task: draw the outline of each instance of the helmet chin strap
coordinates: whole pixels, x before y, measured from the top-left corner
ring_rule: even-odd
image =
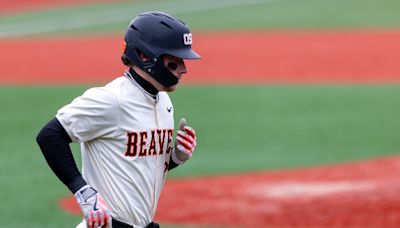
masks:
[[[144,64],[143,66],[143,70],[151,76],[161,84],[166,87],[170,87],[175,85],[178,83],[179,79],[166,67],[165,68],[164,64],[162,60],[158,58],[154,58],[152,64]]]

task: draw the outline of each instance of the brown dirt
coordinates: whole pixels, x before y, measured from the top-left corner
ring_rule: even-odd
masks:
[[[225,176],[193,178],[177,180],[169,180],[161,197],[156,219],[163,224],[201,225],[215,225],[223,227],[251,227],[332,228],[336,227],[359,228],[395,228],[400,227],[400,182],[397,181],[400,170],[400,157],[394,157],[385,159],[330,166],[291,170],[253,173]],[[69,197],[60,201],[61,206],[72,213],[79,214],[79,209],[73,197]]]
[[[266,32],[218,34],[220,33],[199,34],[194,37],[194,48],[203,56],[203,60],[186,62],[190,73],[183,79],[183,83],[194,84],[277,84],[300,83],[304,84],[333,83],[400,83],[400,65],[398,61],[400,57],[400,31],[359,32]],[[120,62],[120,56],[122,41],[122,37],[46,38],[33,40],[25,39],[18,39],[0,40],[0,49],[4,54],[0,56],[0,83],[5,84],[59,84],[104,83],[122,74],[124,68]]]

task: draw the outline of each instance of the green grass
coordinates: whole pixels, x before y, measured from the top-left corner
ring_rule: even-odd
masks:
[[[342,29],[357,28],[398,27],[400,24],[400,15],[397,10],[400,8],[400,2],[395,0],[327,0],[323,1],[317,0],[279,0],[257,5],[252,5],[230,9],[229,8],[184,14],[182,16],[187,22],[195,28],[203,30],[246,29],[266,29],[270,30],[291,29]]]
[[[184,115],[197,128],[199,144],[198,149],[190,166],[186,166],[176,171],[173,175],[181,176],[187,173],[199,175],[241,171],[275,169],[315,165],[340,162],[384,155],[394,154],[400,151],[400,143],[397,137],[400,125],[400,120],[396,117],[400,112],[400,104],[396,101],[400,95],[399,86],[275,86],[243,87],[202,87],[185,88],[173,94],[176,105],[177,116]]]
[[[181,0],[161,1],[153,1],[125,2],[107,3],[60,8],[49,10],[28,12],[0,17],[0,37],[10,37],[32,35],[38,36],[47,35],[68,35],[124,33],[130,20],[141,11],[161,10],[168,12],[187,22],[193,30],[203,31],[245,30],[314,29],[367,29],[398,28],[400,24],[400,15],[397,11],[400,7],[400,1],[394,0],[268,0],[223,0],[219,1],[205,0]]]
[[[174,99],[176,120],[183,116],[196,129],[198,136],[198,147],[190,163],[171,172],[170,178],[201,175],[215,175],[260,170],[282,169],[327,164],[392,155],[400,151],[400,143],[398,136],[400,125],[400,86],[294,86],[211,86],[207,87],[193,86],[184,86],[170,96]],[[0,197],[0,227],[70,227],[81,219],[61,211],[57,205],[57,199],[70,193],[52,173],[41,154],[35,142],[35,137],[40,128],[53,116],[58,109],[83,92],[89,86],[53,87],[4,87],[0,88],[0,104],[2,108],[0,114],[0,135],[1,139],[0,152],[0,186],[2,193]],[[74,155],[79,160],[78,146],[74,146]]]

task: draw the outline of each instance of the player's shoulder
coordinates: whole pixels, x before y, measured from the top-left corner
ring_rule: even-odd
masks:
[[[104,98],[108,98],[107,97],[115,99],[119,99],[122,95],[123,91],[124,91],[126,86],[129,85],[129,80],[125,79],[127,78],[122,76],[115,79],[104,86],[102,87],[95,87],[90,89],[85,92],[93,94],[98,94],[98,96],[104,96]]]
[[[126,77],[122,76],[115,79],[106,85],[105,88],[106,89],[115,95],[118,99],[123,100],[127,97],[135,97],[134,94],[136,93],[140,93],[140,91],[136,86],[132,86],[132,82]]]
[[[81,97],[84,98],[89,98],[97,100],[112,100],[116,99],[115,93],[113,91],[106,87],[94,87],[90,88],[83,93]]]
[[[121,91],[121,90],[128,82],[127,78],[123,76],[122,76],[115,79],[104,86],[104,89],[116,95]]]
[[[98,101],[106,103],[114,104],[118,104],[119,102],[119,96],[121,84],[121,78],[116,78],[116,79],[112,81],[104,86],[98,87],[93,87],[86,90],[86,91],[78,98],[87,100],[88,99],[95,101]]]
[[[159,99],[159,101],[167,104],[172,105],[172,102],[170,98],[168,93],[166,92],[160,92],[158,93]]]
[[[157,94],[159,94],[160,98],[166,99],[170,99],[169,94],[168,93],[164,91],[161,91]]]

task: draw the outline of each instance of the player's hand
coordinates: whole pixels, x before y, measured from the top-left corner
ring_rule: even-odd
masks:
[[[111,221],[110,211],[97,191],[89,185],[85,185],[74,194],[76,198],[78,203],[80,206],[84,216],[88,228],[96,228],[100,227],[105,228],[110,227]]]
[[[172,157],[173,161],[177,164],[182,164],[188,160],[189,160],[196,147],[196,137],[194,129],[188,126],[186,126],[186,121],[183,117],[179,123],[179,130],[178,130],[174,149],[172,152]]]

